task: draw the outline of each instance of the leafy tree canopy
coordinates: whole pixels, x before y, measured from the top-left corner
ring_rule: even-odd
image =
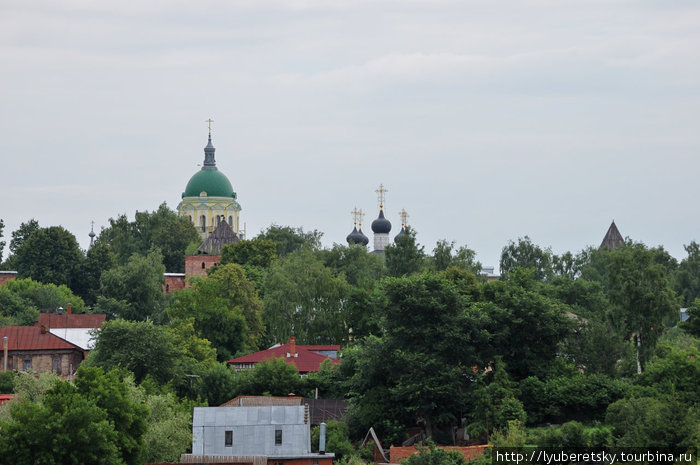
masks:
[[[75,236],[61,226],[53,226],[46,228],[41,228],[32,232],[15,252],[13,263],[18,273],[18,278],[30,278],[43,283],[50,283],[58,285],[64,284],[73,289],[78,289],[81,285],[81,269],[84,258],[83,254],[79,247]]]
[[[395,244],[388,245],[384,250],[384,254],[387,272],[388,276],[399,277],[423,271],[425,259],[424,247],[418,244],[416,238],[416,232],[409,226],[405,226],[405,233],[398,237]]]
[[[273,224],[258,235],[256,239],[272,240],[276,244],[278,257],[282,258],[305,247],[309,247],[315,250],[319,249],[321,245],[320,241],[323,233],[316,230],[305,232],[302,227],[294,228],[287,226],[280,226]]]
[[[110,245],[120,265],[126,265],[134,253],[145,255],[154,248],[158,248],[162,254],[161,260],[167,272],[183,272],[185,252],[189,244],[200,242],[200,237],[195,227],[187,218],[179,216],[163,202],[155,212],[136,212],[134,221],[129,221],[126,215],[119,215],[116,219],[110,218],[110,226],[102,230],[97,239],[96,243],[105,243]]]
[[[455,241],[448,242],[445,238],[437,242],[431,258],[431,266],[434,271],[443,271],[450,267],[462,268],[470,271],[478,275],[482,268],[481,263],[476,260],[476,252],[464,246],[455,249]]]
[[[58,308],[66,308],[70,302],[74,313],[84,313],[87,309],[82,299],[75,295],[66,285],[44,284],[27,278],[8,281],[5,285],[0,286],[0,319],[9,325],[31,325],[38,320],[39,312],[52,313],[57,312]]]

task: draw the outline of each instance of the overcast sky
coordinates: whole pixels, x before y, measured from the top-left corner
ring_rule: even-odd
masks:
[[[427,252],[443,237],[474,249],[484,265],[497,265],[503,245],[528,234],[535,243],[559,253],[599,244],[613,218],[622,234],[651,246],[662,245],[680,260],[686,256],[682,245],[700,239],[700,181],[700,7],[697,1],[604,0],[412,0],[266,0],[178,1],[0,0],[0,216],[6,223],[5,236],[32,217],[43,226],[64,225],[87,247],[91,220],[97,232],[118,214],[155,209],[164,201],[174,210],[189,178],[199,169],[207,136],[206,118],[214,118],[213,137],[218,167],[229,177],[238,195],[249,238],[272,223],[322,230],[325,244],[342,243],[352,228],[352,208],[365,209],[365,233],[378,211],[375,190],[381,182],[388,188],[385,210],[397,234],[403,207]]]

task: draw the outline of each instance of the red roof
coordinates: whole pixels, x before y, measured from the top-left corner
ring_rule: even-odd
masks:
[[[0,405],[11,400],[15,397],[13,394],[0,394]]]
[[[106,314],[61,314],[41,313],[38,321],[34,326],[39,326],[43,325],[49,328],[101,328],[106,318]]]
[[[299,373],[318,372],[322,362],[326,360],[330,360],[335,364],[341,363],[338,359],[326,356],[315,352],[316,351],[339,351],[340,345],[298,345],[294,344],[294,355],[292,355],[291,344],[287,343],[282,345],[274,346],[266,350],[229,360],[227,364],[233,364],[256,363],[275,358],[283,358],[286,363],[295,365]]]
[[[63,339],[48,332],[42,333],[41,327],[35,326],[7,326],[0,329],[0,339],[6,336],[8,337],[8,351],[29,350],[49,350],[66,349],[83,350]]]

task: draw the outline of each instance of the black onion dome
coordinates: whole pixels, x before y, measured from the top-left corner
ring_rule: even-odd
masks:
[[[359,234],[362,238],[361,243],[366,246],[369,242],[369,239],[362,231],[360,227]]]
[[[395,236],[394,241],[396,244],[400,238],[406,234],[405,230],[406,229],[402,227],[402,228],[399,233]]]
[[[356,227],[354,227],[353,231],[346,237],[346,241],[347,241],[349,245],[356,244],[362,244],[363,242],[363,238],[365,238],[366,239],[364,235],[358,231]]]
[[[391,230],[391,222],[384,217],[383,210],[380,210],[378,218],[372,222],[371,227],[372,231],[376,234],[380,234],[383,233],[388,234]]]

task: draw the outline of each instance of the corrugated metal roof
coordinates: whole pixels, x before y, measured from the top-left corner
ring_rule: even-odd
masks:
[[[7,326],[0,329],[0,339],[6,336],[8,337],[8,351],[29,350],[46,350],[69,349],[81,350],[79,346],[74,345],[47,331],[43,334],[40,326]]]
[[[42,324],[48,328],[101,328],[106,318],[106,314],[61,314],[41,313],[38,322],[34,325],[40,327]]]
[[[221,407],[248,406],[262,406],[285,405],[301,405],[303,398],[301,397],[291,397],[269,396],[238,396],[221,405]]]

